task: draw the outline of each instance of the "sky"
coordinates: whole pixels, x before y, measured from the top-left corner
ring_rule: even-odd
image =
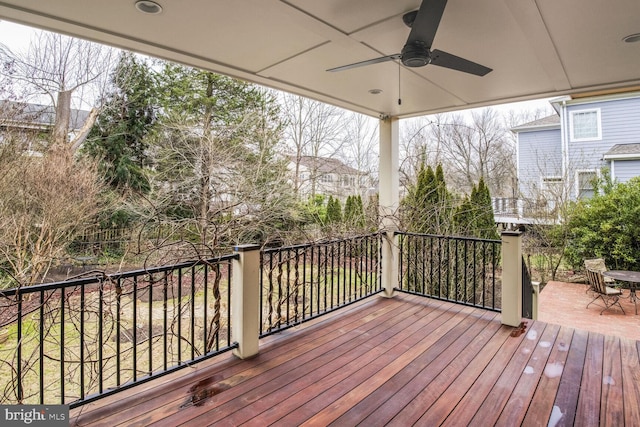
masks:
[[[28,48],[30,36],[36,31],[32,28],[2,20],[0,22],[0,43],[5,44],[13,50],[23,50]]]
[[[31,27],[25,26],[2,20],[0,20],[0,43],[7,45],[11,50],[18,51],[25,51],[29,46],[29,42],[30,38],[37,30]],[[548,98],[539,100],[527,101],[491,107],[505,113],[510,110],[533,110],[541,108],[550,108]]]

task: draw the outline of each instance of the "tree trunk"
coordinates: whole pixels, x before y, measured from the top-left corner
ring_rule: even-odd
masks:
[[[55,120],[52,135],[52,141],[53,145],[64,144],[67,142],[71,111],[71,97],[72,91],[68,90],[58,92],[57,103],[55,111]]]
[[[85,121],[82,127],[79,132],[74,138],[71,142],[71,150],[74,152],[79,148],[86,139],[97,119],[99,112],[98,108],[92,108],[89,115]]]

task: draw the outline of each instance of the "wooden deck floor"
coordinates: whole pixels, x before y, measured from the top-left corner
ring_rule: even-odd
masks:
[[[375,297],[316,321],[262,340],[261,354],[252,360],[241,361],[227,354],[73,410],[71,414],[72,425],[128,426],[133,425],[193,426],[220,425],[344,426],[409,425],[545,425],[557,419],[559,425],[640,425],[640,342],[531,321],[523,334],[501,325],[498,314],[402,294],[391,299]]]

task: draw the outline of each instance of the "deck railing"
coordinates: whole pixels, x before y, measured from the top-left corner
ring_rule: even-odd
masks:
[[[501,280],[499,275],[501,240],[496,240],[398,232],[400,257],[399,262],[399,291],[427,296],[434,298],[496,311],[500,311]]]
[[[231,262],[236,256],[230,255],[212,259],[116,274],[81,278],[76,280],[11,289],[0,293],[0,358],[4,366],[0,369],[0,404],[28,403],[37,404],[63,403],[77,406],[231,349],[230,300]]]
[[[260,335],[264,336],[314,318],[377,293],[381,291],[381,252],[382,238],[380,232],[346,239],[263,250],[262,255],[262,269]]]
[[[383,291],[396,290],[496,311],[501,311],[502,282],[501,273],[509,277],[507,291],[520,283],[520,270],[510,261],[501,266],[501,241],[397,232],[392,240],[387,233],[377,233],[337,240],[262,250],[256,245],[238,246],[234,255],[124,273],[94,275],[68,281],[0,291],[0,404],[68,404],[75,407],[187,366],[230,349],[241,359],[258,354],[259,338],[315,318]],[[503,232],[503,240],[517,249],[520,237],[505,237]],[[508,324],[521,322],[521,314],[514,309]],[[383,284],[383,264],[392,271]],[[391,244],[393,249],[387,252],[382,246]],[[506,308],[514,303],[508,298]]]

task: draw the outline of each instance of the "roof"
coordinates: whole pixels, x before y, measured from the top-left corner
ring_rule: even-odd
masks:
[[[479,63],[494,70],[482,77],[428,64],[423,67],[404,67],[393,61],[328,73],[329,68],[400,53],[411,31],[402,21],[403,14],[420,8],[422,0],[286,0],[192,1],[187,8],[181,1],[155,0],[162,8],[161,13],[150,15],[137,10],[133,0],[93,1],[89,9],[86,0],[3,0],[0,4],[0,18],[108,44],[216,72],[315,99],[374,117],[385,116],[402,118],[517,101],[640,87],[640,43],[626,43],[622,38],[639,32],[640,1],[611,2],[592,0],[534,1],[496,0],[448,1],[431,47]]]
[[[640,143],[632,143],[630,144],[618,144],[614,145],[611,149],[604,154],[603,159],[608,160],[640,159]]]
[[[55,110],[53,106],[4,100],[0,100],[0,125],[10,125],[16,127],[43,129],[52,126],[55,121]],[[90,112],[85,110],[71,109],[70,122],[70,130],[79,130],[83,125]]]
[[[330,173],[342,175],[362,175],[364,173],[343,163],[341,160],[333,158],[308,156],[302,156],[300,159],[300,164],[308,169],[320,174],[326,174]],[[295,163],[295,156],[290,156],[291,161]]]
[[[526,123],[515,127],[510,130],[516,132],[537,130],[560,128],[560,118],[558,114],[554,114],[549,116]]]

